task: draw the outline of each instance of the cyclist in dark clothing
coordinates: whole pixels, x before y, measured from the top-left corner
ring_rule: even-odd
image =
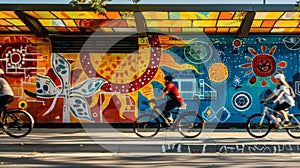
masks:
[[[171,112],[174,108],[182,106],[184,101],[183,100],[178,89],[174,83],[172,82],[173,78],[172,76],[165,76],[165,88],[162,93],[162,94],[157,97],[153,99],[155,101],[163,98],[167,96],[167,101],[165,107],[163,111],[163,115],[167,118],[166,124],[174,122],[173,121],[171,114]]]
[[[12,89],[9,84],[7,80],[4,76],[5,73],[4,72],[1,68],[0,71],[0,108],[3,108],[4,107],[13,101],[14,95]]]

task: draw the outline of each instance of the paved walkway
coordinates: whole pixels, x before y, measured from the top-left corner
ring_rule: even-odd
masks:
[[[257,153],[300,153],[300,139],[292,139],[284,130],[280,131],[271,131],[265,138],[257,139],[250,136],[245,129],[206,129],[199,137],[191,139],[183,138],[178,132],[162,131],[155,137],[148,139],[144,139],[137,136],[133,133],[131,129],[95,128],[34,128],[32,132],[27,136],[22,138],[12,138],[5,134],[0,136],[0,152],[112,152],[125,153],[129,152],[158,153],[166,153],[170,152],[175,153]]]

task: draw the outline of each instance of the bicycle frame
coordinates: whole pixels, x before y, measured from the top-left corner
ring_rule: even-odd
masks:
[[[1,121],[0,119],[1,123],[3,118],[6,114],[7,116],[7,113],[15,111],[22,111],[22,109],[20,108],[9,108],[11,109],[6,108],[2,108],[1,110],[0,108],[0,113],[1,115],[0,117]]]
[[[156,105],[152,108],[151,113],[148,113],[153,115],[155,116],[158,116],[160,122],[164,123],[167,119],[164,115],[159,107],[155,102],[151,102],[155,104]],[[180,110],[180,108],[178,107],[174,108],[176,109],[171,110],[171,115],[174,114],[176,114],[174,119],[174,123],[176,123]]]
[[[280,112],[276,111],[271,108],[266,104],[265,105],[264,109],[262,113],[263,115],[262,119],[259,124],[261,125],[266,115],[277,124],[279,125],[279,129],[284,128],[295,128],[300,126],[285,126],[287,127],[281,126],[281,123],[280,122],[276,120],[276,118],[272,113],[272,112],[276,113],[281,116],[283,115]],[[296,117],[295,119],[293,114],[289,114],[288,112],[288,115],[287,113],[288,117],[294,118],[299,125],[300,123],[297,119]],[[287,109],[286,111],[288,111]]]
[[[174,113],[178,113],[174,117],[175,120],[173,124],[171,124],[166,122],[166,117],[162,114],[161,105],[159,106],[154,102],[151,103],[155,103],[155,105],[150,110],[147,110],[137,118],[133,125],[133,131],[140,137],[146,138],[145,137],[149,138],[154,136],[159,132],[160,128],[164,128],[172,131],[177,130],[180,134],[186,138],[194,138],[201,134],[202,131],[204,127],[204,121],[202,117],[198,115],[196,111],[189,111],[179,112],[181,108],[182,109],[186,109],[178,107],[172,110],[171,111],[172,115],[174,115]]]

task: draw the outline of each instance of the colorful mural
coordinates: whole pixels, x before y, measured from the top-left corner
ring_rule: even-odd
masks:
[[[175,82],[185,100],[187,107],[181,111],[196,111],[208,122],[235,123],[245,123],[249,116],[260,111],[262,107],[258,102],[274,89],[274,75],[278,73],[284,73],[288,81],[295,90],[297,105],[290,111],[296,113],[299,109],[300,84],[299,61],[299,37],[295,36],[273,35],[252,35],[247,38],[238,38],[229,35],[225,36],[215,35],[208,36],[200,35],[186,35],[180,36],[158,35],[139,39],[139,51],[132,53],[91,53],[84,51],[77,53],[51,53],[51,42],[28,35],[2,35],[0,46],[0,66],[4,69],[16,96],[15,100],[10,106],[25,108],[33,115],[37,123],[69,123],[86,122],[99,123],[103,122],[118,123],[130,123],[140,114],[145,113],[151,108],[147,101],[157,95],[163,88],[163,77],[169,73],[175,77]]]

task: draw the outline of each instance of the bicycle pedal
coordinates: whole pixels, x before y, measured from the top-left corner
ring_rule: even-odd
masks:
[[[277,130],[281,128],[282,127],[278,124],[274,124],[272,128],[272,129]]]

